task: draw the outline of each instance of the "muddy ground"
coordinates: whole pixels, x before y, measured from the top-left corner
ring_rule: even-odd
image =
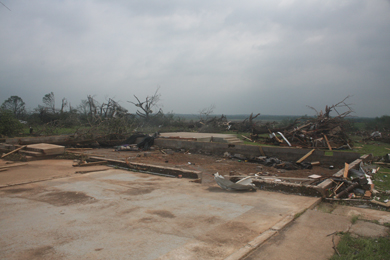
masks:
[[[190,170],[202,171],[203,175],[202,183],[205,184],[214,182],[212,174],[217,172],[222,175],[240,176],[241,175],[252,175],[259,172],[268,176],[306,178],[311,175],[314,174],[320,175],[324,177],[330,177],[340,169],[330,169],[327,167],[321,166],[315,166],[311,169],[287,170],[281,169],[277,169],[273,167],[268,167],[258,163],[247,162],[243,160],[232,158],[231,159],[213,155],[193,154],[181,151],[163,150],[167,153],[165,154],[159,150],[153,151],[116,151],[112,149],[94,149],[92,150],[85,150],[83,154],[90,155],[101,156],[106,158],[124,160],[128,160],[129,162],[140,163],[162,166],[180,168]]]

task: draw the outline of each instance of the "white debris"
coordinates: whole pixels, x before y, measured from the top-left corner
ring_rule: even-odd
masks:
[[[236,183],[233,182],[224,178],[224,177],[217,172],[217,173],[214,174],[214,178],[217,183],[222,189],[229,190],[256,190],[255,186],[252,182],[252,176],[249,176],[244,178]]]

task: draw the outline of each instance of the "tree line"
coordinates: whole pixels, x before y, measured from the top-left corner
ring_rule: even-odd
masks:
[[[181,119],[174,119],[173,114],[169,113],[165,114],[159,106],[160,96],[157,89],[153,95],[148,96],[143,100],[134,95],[136,101],[127,101],[137,107],[137,112],[134,114],[128,112],[118,101],[113,98],[107,98],[103,103],[96,100],[95,96],[89,95],[81,101],[79,105],[75,107],[70,104],[64,97],[58,107],[56,103],[55,93],[51,92],[42,97],[42,103],[30,111],[26,109],[25,103],[21,97],[17,96],[11,96],[3,102],[0,108],[0,135],[9,136],[20,132],[24,125],[34,128],[40,127],[45,129],[45,134],[49,134],[54,128],[89,127],[95,127],[105,128],[104,131],[121,133],[140,126],[144,127],[149,126],[158,126],[162,124],[171,124]]]

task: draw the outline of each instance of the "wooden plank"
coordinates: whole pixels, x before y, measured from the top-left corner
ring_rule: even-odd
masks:
[[[253,140],[243,135],[241,135],[242,137],[252,142],[255,142]]]
[[[303,157],[296,161],[296,163],[300,163],[310,156],[315,150],[316,149],[313,149],[305,155]]]
[[[331,147],[327,137],[325,134],[324,137],[326,141],[327,145],[330,151],[331,150],[332,152],[332,147]]]
[[[348,178],[349,164],[347,163],[345,163],[344,172],[343,171],[343,176],[346,180]]]
[[[311,162],[312,167],[313,166],[317,166],[320,165],[320,162],[318,161],[314,161],[316,162]]]
[[[345,183],[343,182],[341,182],[333,191],[334,195],[338,194],[336,193],[339,188]]]
[[[20,150],[26,147],[27,146],[24,146],[20,147],[6,154],[4,154],[0,157],[3,158]]]
[[[372,195],[371,191],[367,190],[366,190],[364,195],[363,198],[366,199],[370,199]]]
[[[386,203],[374,200],[371,200],[371,202],[385,207],[390,207],[390,201]]]

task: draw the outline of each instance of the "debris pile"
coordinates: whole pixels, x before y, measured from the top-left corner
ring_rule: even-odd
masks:
[[[243,191],[247,190],[252,191],[256,191],[256,187],[255,186],[252,182],[252,176],[248,176],[236,182],[233,182],[225,178],[217,172],[217,173],[214,174],[214,178],[217,184],[223,189],[231,191],[237,190],[235,191]]]
[[[325,112],[322,111],[318,112],[313,108],[317,113],[316,117],[308,119],[308,120],[302,123],[300,118],[296,120],[288,126],[283,128],[266,129],[269,134],[269,138],[264,138],[265,142],[279,145],[300,147],[305,148],[311,147],[314,148],[325,148],[332,150],[351,149],[352,143],[345,130],[349,123],[349,122],[343,118],[353,112],[351,109],[343,113],[338,113],[337,108],[345,106],[349,108],[344,99],[344,100],[332,106],[326,106]],[[264,128],[253,125],[252,129],[252,133],[250,137],[253,140],[261,139],[260,134],[267,133]],[[329,116],[331,111],[335,111],[339,114],[334,117]]]
[[[378,141],[386,143],[390,143],[390,133],[388,132],[384,132],[374,131],[363,139],[363,141]]]
[[[370,176],[378,171],[375,168],[370,171],[364,169],[361,164],[358,170],[356,169],[349,169],[349,165],[346,163],[343,176],[339,177],[332,177],[331,180],[334,184],[328,190],[327,197],[337,199],[344,198],[355,199],[353,198],[362,199],[371,199],[374,189],[374,185]]]
[[[311,169],[313,165],[311,163],[305,162],[295,162],[283,161],[277,158],[260,156],[255,158],[255,161],[265,166],[272,167],[279,169],[289,170],[306,169]]]

